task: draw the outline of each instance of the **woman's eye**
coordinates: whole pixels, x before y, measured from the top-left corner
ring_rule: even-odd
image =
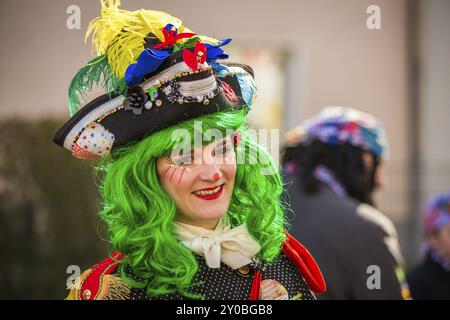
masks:
[[[177,165],[188,165],[193,163],[194,161],[193,156],[188,156],[184,157],[176,159],[172,159],[172,162]]]
[[[217,149],[215,153],[217,154],[215,155],[227,155],[230,151],[231,153],[231,149],[230,147],[226,147],[224,146],[223,148],[219,149]]]

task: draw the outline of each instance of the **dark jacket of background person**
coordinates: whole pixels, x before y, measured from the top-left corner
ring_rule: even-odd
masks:
[[[428,253],[421,264],[419,265],[408,274],[408,281],[413,299],[424,300],[450,300],[450,271],[445,269],[430,256]]]
[[[370,206],[356,201],[349,197],[339,197],[324,185],[320,185],[320,191],[312,195],[305,194],[300,184],[294,182],[296,177],[286,176],[287,188],[295,218],[292,222],[292,228],[291,233],[311,251],[323,273],[327,286],[327,291],[317,298],[322,299],[402,299],[401,286],[396,275],[397,261],[393,255],[400,255],[395,229],[391,221],[376,209]],[[367,270],[370,265],[376,265],[380,267],[380,289],[369,289],[367,284],[368,278],[374,273]]]

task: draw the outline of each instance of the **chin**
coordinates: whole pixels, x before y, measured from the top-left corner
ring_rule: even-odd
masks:
[[[194,209],[191,211],[196,213],[195,215],[199,216],[202,219],[217,219],[223,217],[227,212],[229,205],[230,201],[225,193],[221,198],[216,200],[208,201],[196,198],[192,204],[191,208]]]
[[[224,216],[227,212],[228,206],[223,206],[217,207],[215,206],[211,208],[203,208],[202,210],[198,211],[198,214],[204,219],[218,219]]]

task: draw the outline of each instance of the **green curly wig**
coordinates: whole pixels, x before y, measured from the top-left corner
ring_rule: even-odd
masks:
[[[232,227],[246,223],[250,234],[260,243],[261,247],[258,257],[269,264],[279,255],[281,246],[285,238],[284,232],[284,209],[280,202],[283,185],[276,166],[268,152],[251,139],[246,127],[244,111],[216,113],[183,122],[166,129],[159,131],[132,145],[126,146],[112,152],[110,159],[104,161],[97,166],[96,172],[102,174],[100,189],[103,200],[103,207],[99,214],[107,224],[111,246],[125,255],[120,266],[121,277],[130,286],[136,288],[145,288],[149,297],[156,297],[163,294],[178,293],[188,298],[201,298],[190,293],[189,288],[196,284],[193,279],[198,269],[197,261],[193,253],[177,239],[173,231],[173,222],[176,215],[176,207],[174,201],[162,188],[156,170],[156,162],[159,157],[169,154],[179,142],[171,139],[173,132],[178,129],[186,129],[194,136],[194,121],[201,121],[203,134],[207,129],[218,129],[225,135],[231,129],[239,132],[240,138],[236,153],[247,156],[245,161],[237,161],[235,184],[227,215]],[[129,276],[126,270],[130,270],[141,280],[135,280]],[[274,174],[267,175],[261,172],[269,166]]]

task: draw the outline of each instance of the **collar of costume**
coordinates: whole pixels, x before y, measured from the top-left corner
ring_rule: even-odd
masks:
[[[347,193],[345,189],[340,182],[336,179],[334,174],[326,167],[322,165],[319,165],[315,168],[314,173],[314,177],[318,180],[326,185],[337,195],[341,197],[346,197]]]
[[[260,246],[258,242],[252,238],[245,224],[232,228],[227,219],[221,218],[215,229],[211,230],[200,227],[178,222],[174,222],[175,232],[181,242],[195,253],[204,257],[209,268],[220,268],[221,262],[229,266],[234,270],[251,263],[253,257],[260,251]]]
[[[249,66],[229,63],[218,63],[217,60],[228,59],[228,54],[221,48],[231,42],[229,38],[220,40],[195,33],[183,25],[181,20],[163,12],[143,9],[131,12],[119,8],[120,0],[102,1],[101,16],[93,20],[89,25],[86,37],[92,36],[93,49],[98,55],[80,69],[71,81],[69,88],[69,112],[71,117],[58,131],[53,138],[55,143],[71,151],[75,157],[88,160],[108,157],[115,148],[139,141],[150,134],[190,119],[197,118],[216,112],[242,110],[247,113],[253,104],[257,92],[253,80],[253,71]],[[82,101],[87,92],[97,86],[103,87],[105,94],[86,104]]]

